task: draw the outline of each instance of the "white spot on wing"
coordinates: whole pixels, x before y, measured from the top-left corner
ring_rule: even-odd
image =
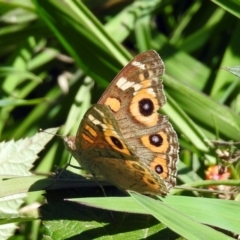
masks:
[[[118,87],[119,88],[123,91],[124,91],[132,87],[133,87],[135,92],[139,90],[140,88],[141,90],[141,85],[139,84],[134,83],[136,82],[128,81],[126,78],[122,77],[117,81],[117,84],[116,84]]]
[[[88,117],[90,121],[93,121],[91,122],[96,123],[100,125],[101,124],[102,124],[100,121],[93,117],[94,116],[90,114]]]
[[[154,75],[153,71],[149,70],[148,69],[148,73],[150,78]],[[159,75],[159,74],[158,73],[158,75]]]
[[[127,81],[127,79],[123,77],[121,77],[117,82],[117,84],[116,82],[117,87],[121,88],[123,84],[124,85]]]
[[[174,153],[174,148],[172,147],[170,147],[168,154],[171,155]],[[171,157],[172,158],[170,155],[169,158]]]
[[[142,85],[140,84],[135,84],[133,87],[136,93],[138,91],[142,88]]]
[[[106,125],[95,118],[90,114],[88,117],[91,122],[95,125],[99,125],[106,129],[108,127]]]
[[[102,117],[104,117],[104,113],[100,111],[100,110],[95,107],[94,106],[94,110],[98,112]]]
[[[141,68],[139,69],[145,70],[146,69],[145,64],[141,63],[142,62],[133,61],[131,64],[136,67]]]
[[[136,83],[128,81],[127,82],[119,88],[121,88],[121,90],[125,91],[127,89],[131,87]]]
[[[147,92],[155,97],[156,97],[156,93],[155,93],[153,88],[149,88],[148,87]]]

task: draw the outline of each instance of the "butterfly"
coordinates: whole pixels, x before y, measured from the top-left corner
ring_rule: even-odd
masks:
[[[157,195],[166,195],[171,188],[175,186],[177,170],[176,165],[178,158],[179,145],[177,135],[167,117],[159,114],[158,110],[166,103],[166,99],[163,89],[162,81],[158,78],[163,75],[165,70],[164,64],[157,52],[153,50],[149,50],[138,55],[125,66],[114,79],[99,100],[97,104],[92,105],[85,114],[81,122],[75,137],[65,137],[64,141],[67,148],[85,170],[94,175],[101,175],[108,181],[123,190],[129,190],[144,194]]]

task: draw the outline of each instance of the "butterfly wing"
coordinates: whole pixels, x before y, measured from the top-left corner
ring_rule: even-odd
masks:
[[[166,195],[168,191],[162,180],[145,164],[138,160],[138,156],[134,153],[135,149],[128,146],[121,132],[117,121],[113,113],[107,106],[99,104],[95,104],[87,111],[81,123],[75,139],[75,143],[70,141],[71,145],[70,150],[75,158],[79,161],[82,167],[94,175],[102,175],[107,180],[123,190],[133,190],[141,193],[158,194]]]
[[[178,159],[178,139],[176,134],[166,116],[160,115],[157,111],[167,102],[163,90],[163,86],[159,76],[162,76],[165,70],[163,61],[155,51],[151,50],[138,55],[130,62],[123,69],[115,78],[98,102],[98,103],[106,105],[110,108],[116,119],[124,139],[129,147],[133,148],[140,162],[145,164],[157,175],[164,181],[168,190],[176,184],[176,163]]]
[[[133,190],[142,193],[166,195],[170,188],[174,186],[176,181],[176,163],[178,159],[178,143],[177,136],[171,125],[165,116],[160,115],[157,111],[165,104],[166,100],[163,90],[163,86],[159,78],[164,72],[164,65],[158,54],[155,51],[151,50],[137,56],[118,74],[98,102],[89,109],[85,115],[80,125],[76,138],[69,138],[65,139],[65,143],[68,149],[79,162],[83,168],[94,174],[100,174],[115,185],[125,190]]]

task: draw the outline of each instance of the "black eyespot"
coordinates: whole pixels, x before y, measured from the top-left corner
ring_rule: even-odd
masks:
[[[149,136],[149,140],[151,144],[157,147],[160,147],[162,145],[163,141],[163,139],[160,134],[153,134]]]
[[[163,167],[160,165],[156,165],[155,167],[155,171],[158,175],[159,174],[163,173]]]
[[[149,72],[148,71],[144,71],[143,75],[144,73],[144,77],[146,80],[149,76]]]
[[[123,145],[122,144],[119,140],[119,139],[113,136],[110,137],[110,138],[115,146],[119,148],[119,149],[123,149]]]
[[[149,116],[153,113],[154,107],[153,103],[150,99],[146,98],[145,98],[139,101],[139,112],[144,116]]]

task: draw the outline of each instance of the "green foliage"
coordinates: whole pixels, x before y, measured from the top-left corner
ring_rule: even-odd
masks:
[[[215,199],[212,193],[189,193],[175,189],[171,192],[181,196],[171,196],[158,200],[132,193],[130,198],[123,196],[120,192],[106,184],[102,183],[107,196],[122,196],[100,198],[102,191],[94,182],[84,180],[77,175],[64,173],[56,180],[46,179],[42,176],[29,175],[33,164],[34,173],[49,173],[56,166],[65,166],[68,156],[61,140],[56,138],[47,147],[36,162],[37,155],[51,137],[45,133],[28,138],[36,133],[39,128],[47,128],[65,125],[60,130],[62,134],[75,135],[82,116],[91,103],[96,103],[108,84],[124,65],[136,54],[154,48],[160,55],[166,65],[166,73],[163,79],[168,102],[160,111],[168,116],[178,134],[181,147],[178,177],[178,185],[184,184],[188,187],[213,186],[215,181],[206,181],[205,172],[209,166],[219,164],[220,160],[215,153],[216,147],[211,141],[217,139],[228,142],[238,141],[240,132],[239,75],[240,50],[239,46],[240,26],[239,16],[240,4],[239,0],[203,1],[157,1],[103,1],[51,0],[47,1],[33,0],[0,0],[0,75],[1,81],[0,118],[1,152],[0,159],[1,189],[0,224],[21,222],[20,228],[10,239],[65,239],[71,237],[77,239],[130,239],[143,239],[148,237],[152,239],[177,239],[180,235],[188,239],[217,239],[234,237],[232,232],[238,234],[240,207],[238,202]],[[219,182],[236,188],[239,184],[240,165],[238,159],[237,146],[229,145],[220,149],[229,153],[228,161],[230,165],[231,179]],[[40,216],[35,210],[29,214],[17,211],[29,191],[25,203],[26,208],[44,201],[39,190],[47,188],[47,204],[41,206],[40,213],[43,224],[40,228],[36,220],[30,221]],[[11,225],[5,232],[0,232],[0,238],[5,239],[11,235],[15,225]],[[37,144],[28,141],[37,138]],[[71,168],[76,174],[81,171]],[[204,235],[191,235],[198,232]],[[73,201],[73,197],[81,198]],[[210,197],[203,199],[198,196]],[[76,186],[82,187],[76,191]],[[188,194],[191,198],[182,196]],[[10,139],[20,140],[15,142]]]
[[[21,139],[16,142],[12,140],[8,142],[4,142],[0,143],[0,166],[1,186],[0,195],[1,199],[0,212],[0,220],[1,224],[11,223],[3,228],[0,233],[0,237],[3,239],[11,235],[12,231],[16,228],[13,223],[30,220],[35,217],[28,217],[18,212],[19,208],[24,201],[26,194],[31,186],[36,183],[36,180],[41,180],[38,176],[30,177],[31,174],[29,170],[32,168],[32,164],[36,161],[38,152],[42,151],[47,142],[53,137],[53,135],[41,133],[37,133],[37,134],[30,138]],[[49,129],[49,132],[53,134],[56,133],[57,129]]]

